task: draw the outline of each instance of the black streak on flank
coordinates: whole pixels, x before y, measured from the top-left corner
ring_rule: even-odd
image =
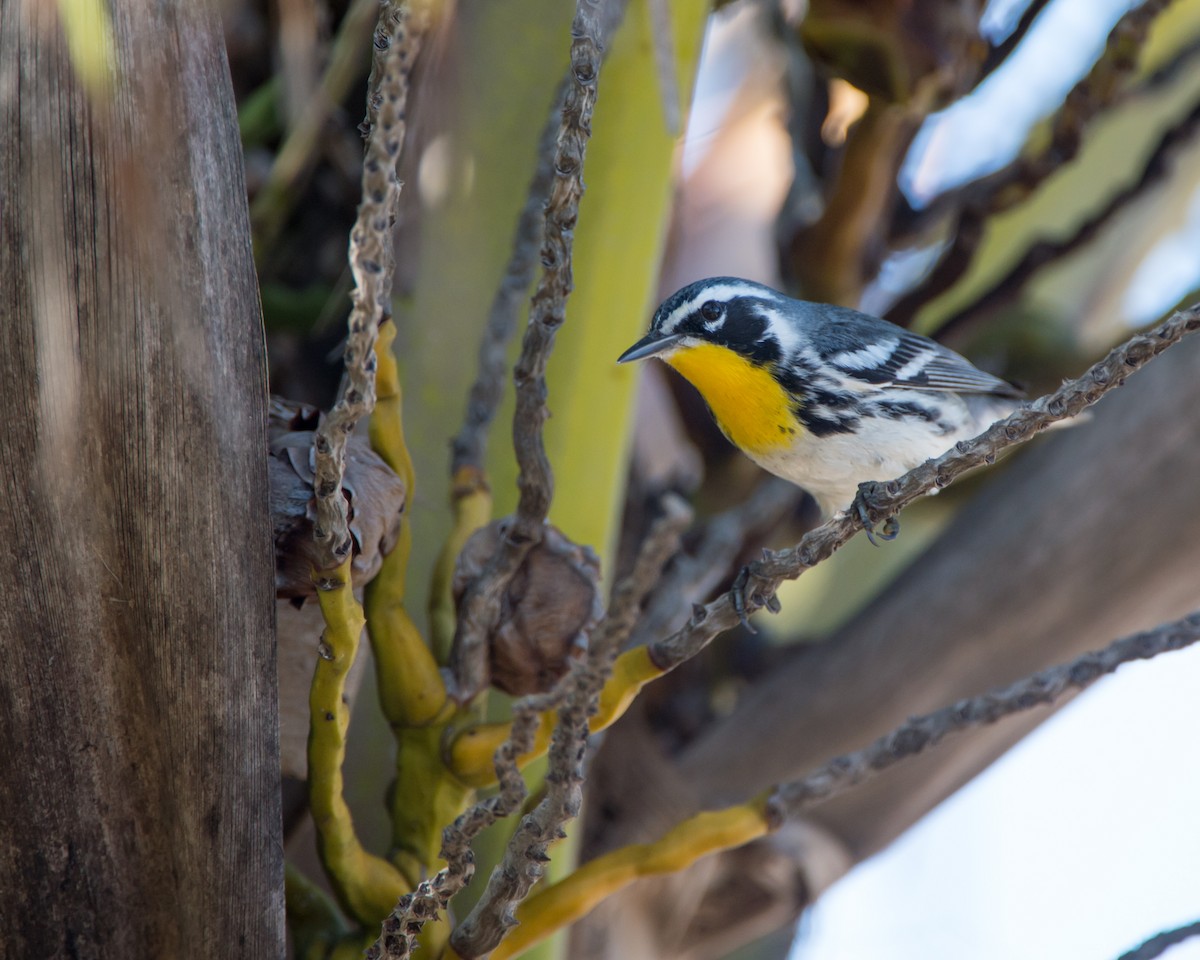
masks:
[[[889,419],[895,420],[912,419],[918,420],[928,423],[933,423],[937,418],[937,413],[913,402],[905,401],[881,400],[875,406],[879,414]]]

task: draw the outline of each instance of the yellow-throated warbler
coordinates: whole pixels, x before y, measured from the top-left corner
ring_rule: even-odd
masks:
[[[1016,408],[1021,393],[1014,386],[973,366],[968,360],[935,342],[875,317],[848,308],[794,300],[762,285],[742,279],[721,276],[689,284],[664,301],[655,314],[648,334],[621,355],[619,363],[657,355],[697,387],[727,438],[763,468],[803,488],[814,496],[824,516],[849,508],[862,481],[892,479],[978,433]]]

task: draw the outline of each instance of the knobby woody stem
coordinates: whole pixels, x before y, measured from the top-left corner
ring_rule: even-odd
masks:
[[[541,261],[544,267],[531,303],[531,314],[515,369],[516,403],[513,424],[514,449],[519,468],[519,501],[516,513],[508,520],[498,553],[462,599],[453,647],[453,669],[460,701],[470,700],[486,683],[485,664],[481,651],[508,584],[531,547],[540,541],[553,494],[553,476],[544,445],[543,428],[548,415],[545,371],[558,328],[564,323],[566,300],[573,287],[572,260],[573,233],[583,192],[582,169],[589,137],[605,37],[611,25],[604,18],[604,0],[578,0],[572,30],[570,79],[563,102],[562,119],[553,162],[554,179],[546,206]]]
[[[342,489],[346,441],[360,419],[370,413],[375,403],[375,343],[381,318],[389,313],[393,268],[392,236],[395,207],[400,188],[396,168],[406,133],[405,108],[411,71],[425,23],[425,15],[411,16],[408,5],[399,6],[385,0],[375,34],[377,93],[372,93],[368,106],[368,129],[362,181],[362,199],[350,237],[349,260],[355,283],[344,354],[345,369],[334,406],[314,434],[314,460],[316,507],[315,540],[326,550],[324,568],[334,568],[352,552],[347,505]]]
[[[554,156],[560,131],[565,87],[557,95],[539,142],[537,166],[529,185],[527,198],[519,218],[507,267],[492,302],[479,351],[477,376],[470,390],[463,424],[452,443],[451,477],[456,477],[463,468],[472,469],[482,476],[486,459],[487,433],[502,398],[507,346],[515,331],[520,308],[526,297],[538,259],[538,240],[543,231],[544,211],[555,173]]]
[[[991,723],[1023,710],[1053,703],[1067,690],[1082,690],[1122,664],[1183,648],[1200,640],[1200,615],[1200,611],[1180,621],[1120,640],[1101,652],[1088,654],[1068,664],[1048,669],[1003,689],[963,701],[925,717],[913,719],[865,750],[834,759],[803,779],[780,786],[742,804],[715,811],[706,811],[681,821],[657,839],[608,851],[525,902],[517,914],[522,926],[491,955],[508,960],[589,912],[597,903],[643,876],[684,870],[702,857],[747,844],[802,814],[812,806],[853,787],[890,766],[934,746],[947,734]],[[1151,960],[1172,945],[1200,932],[1199,923],[1155,936],[1120,960]]]
[[[665,498],[662,513],[641,546],[632,571],[616,585],[609,615],[594,629],[587,657],[575,663],[567,677],[550,748],[544,796],[531,813],[522,818],[508,844],[503,860],[493,871],[480,901],[452,934],[451,944],[462,959],[480,957],[491,952],[517,922],[514,912],[543,874],[550,844],[566,836],[564,826],[578,815],[582,800],[585,759],[590,717],[596,712],[601,691],[607,681],[619,646],[631,629],[646,593],[676,550],[693,513],[678,496]],[[529,748],[511,752],[514,775],[516,759]]]
[[[1161,933],[1147,940],[1134,949],[1123,954],[1118,960],[1155,960],[1172,947],[1190,938],[1200,936],[1200,920],[1171,930]]]

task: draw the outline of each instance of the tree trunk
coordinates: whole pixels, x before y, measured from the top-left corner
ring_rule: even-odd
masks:
[[[0,557],[9,574],[8,598],[0,608],[0,719],[8,742],[0,757],[0,942],[5,957],[279,957],[284,952],[271,532],[267,496],[265,358],[233,98],[218,19],[206,4],[114,3],[111,40],[75,6],[0,0],[0,364],[6,396],[0,461],[6,501],[0,512]]]

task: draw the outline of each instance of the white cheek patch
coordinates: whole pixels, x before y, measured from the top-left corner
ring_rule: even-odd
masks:
[[[769,307],[758,307],[758,314],[767,321],[767,333],[777,341],[784,356],[794,355],[801,346],[802,340],[801,336],[792,323],[781,312]]]
[[[706,287],[695,296],[679,304],[665,317],[657,328],[659,333],[666,335],[673,333],[683,321],[697,310],[705,301],[714,300],[720,302],[728,301],[740,296],[749,296],[762,297],[766,292],[774,295],[772,291],[751,283],[734,283],[730,282]],[[723,317],[714,322],[718,326],[706,328],[716,330],[724,321]]]
[[[899,339],[886,339],[867,345],[856,350],[841,352],[830,357],[830,362],[835,366],[847,371],[858,371],[876,368],[885,366],[892,357],[899,343]]]

